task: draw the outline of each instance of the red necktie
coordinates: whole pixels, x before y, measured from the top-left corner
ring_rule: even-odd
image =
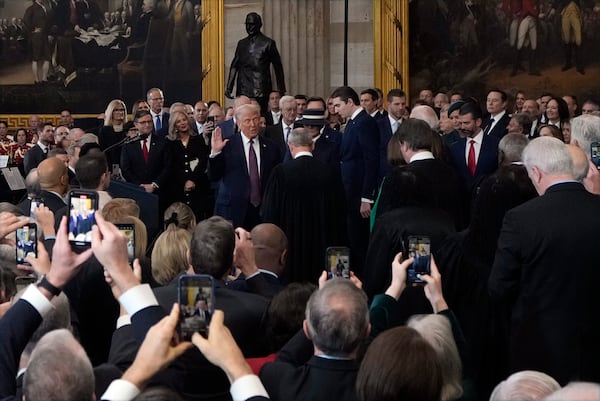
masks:
[[[475,148],[474,147],[475,141],[471,139],[470,142],[470,147],[468,157],[468,163],[467,165],[470,172],[473,177],[475,174],[476,167],[476,163]]]
[[[142,143],[142,150],[144,159],[146,163],[148,162],[149,152],[147,144],[148,139],[144,139]]]

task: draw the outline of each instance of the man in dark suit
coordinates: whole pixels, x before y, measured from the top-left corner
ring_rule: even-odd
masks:
[[[66,166],[59,158],[50,158],[41,162],[37,170],[38,174],[41,191],[39,195],[43,200],[44,205],[50,209],[56,216],[66,212],[67,205],[64,199],[69,189],[69,180]],[[17,205],[24,215],[30,215],[31,199],[27,198],[22,202]]]
[[[25,153],[24,162],[24,170],[26,176],[32,168],[36,168],[42,160],[46,159],[48,151],[50,150],[50,145],[54,143],[54,128],[53,124],[48,122],[43,124],[41,133],[40,133],[38,141],[36,145]]]
[[[348,236],[354,270],[360,273],[364,263],[368,243],[369,229],[369,218],[376,195],[378,180],[380,151],[379,144],[379,134],[376,121],[365,112],[360,106],[358,94],[351,87],[339,87],[331,95],[335,111],[348,121],[342,137],[340,152],[342,181],[344,186],[347,206],[347,222]]]
[[[345,245],[344,221],[345,223],[344,196],[340,177],[338,171],[313,157],[311,151],[314,146],[312,135],[307,129],[297,128],[290,135],[288,142],[293,160],[282,163],[274,169],[266,189],[261,212],[264,221],[275,224],[283,230],[291,244],[286,274],[286,282],[310,282],[321,274],[326,256],[325,252],[328,247]]]
[[[497,169],[498,157],[498,150],[499,138],[493,135],[484,135],[481,125],[482,124],[481,113],[479,106],[471,102],[466,102],[460,109],[459,114],[460,130],[463,137],[451,145],[449,150],[451,163],[463,183],[464,188],[469,195],[486,175],[493,173]]]
[[[482,125],[485,135],[493,135],[500,139],[507,134],[507,127],[510,120],[510,116],[506,110],[508,100],[507,95],[504,91],[497,89],[493,89],[488,92],[486,103],[487,115]]]
[[[387,158],[387,149],[389,141],[393,135],[401,125],[403,116],[406,110],[406,95],[402,90],[396,88],[389,91],[387,95],[387,112],[385,116],[386,118],[379,118],[377,122],[380,138],[380,167],[379,176],[380,180],[388,174],[390,167]]]
[[[121,172],[126,181],[141,187],[148,193],[154,193],[158,195],[161,202],[166,209],[166,193],[160,189],[166,187],[170,171],[171,160],[166,141],[167,140],[152,133],[153,125],[152,116],[149,111],[143,110],[139,110],[134,117],[134,123],[139,133],[141,140],[127,144],[122,150],[121,157]]]
[[[308,302],[303,330],[290,340],[277,355],[276,361],[264,365],[260,373],[260,377],[271,398],[278,400],[357,400],[355,385],[358,365],[355,359],[358,347],[370,331],[367,302],[364,292],[356,287],[350,280],[334,279],[326,283],[312,295]],[[312,353],[309,340],[312,340]]]
[[[285,95],[280,100],[280,105],[281,117],[279,122],[275,125],[267,126],[264,132],[264,136],[268,138],[279,146],[281,154],[284,155],[284,158],[289,159],[289,150],[287,146],[287,139],[294,128],[297,115],[297,108],[295,100],[293,96],[289,96]]]
[[[489,294],[492,299],[511,309],[509,352],[508,357],[510,371],[536,370],[549,374],[562,385],[574,380],[599,382],[600,374],[597,365],[600,355],[600,323],[596,317],[600,302],[597,295],[600,272],[594,250],[600,248],[600,199],[586,191],[582,184],[575,181],[573,174],[573,161],[566,145],[557,139],[544,137],[532,140],[524,150],[523,161],[533,184],[540,196],[506,213],[489,282]]]
[[[233,104],[234,117],[232,119],[226,120],[219,124],[218,125],[221,129],[223,139],[230,138],[234,134],[239,132],[239,127],[235,116],[236,112],[240,107],[244,105],[251,104],[250,98],[244,95],[236,97]]]
[[[232,221],[235,227],[241,226],[250,230],[261,221],[259,212],[263,194],[273,167],[281,162],[281,153],[277,146],[270,139],[259,136],[259,129],[260,107],[253,105],[244,105],[239,107],[236,113],[236,119],[241,132],[228,139],[223,139],[221,130],[218,126],[213,133],[208,168],[209,177],[213,182],[220,181],[216,198],[215,214]]]
[[[158,137],[163,138],[167,136],[169,124],[169,113],[163,110],[164,100],[164,96],[162,90],[158,88],[153,88],[147,91],[147,101],[150,107],[150,111],[152,119],[154,132]]]

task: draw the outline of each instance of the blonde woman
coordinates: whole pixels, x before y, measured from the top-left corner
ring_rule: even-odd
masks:
[[[99,144],[103,150],[114,145],[125,138],[124,124],[128,121],[127,109],[125,103],[119,99],[113,99],[108,105],[104,114],[104,124],[99,133]],[[120,162],[121,147],[117,146],[109,150],[106,155],[110,170],[112,170],[113,165],[118,165]]]

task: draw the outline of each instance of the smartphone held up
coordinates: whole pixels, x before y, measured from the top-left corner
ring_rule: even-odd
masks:
[[[208,327],[214,311],[214,281],[212,277],[208,275],[184,275],[179,278],[178,287],[178,300],[180,307],[180,314],[178,326],[179,339],[182,341],[191,341],[192,335],[196,332],[207,338],[208,334]]]
[[[424,274],[431,275],[431,245],[430,238],[425,236],[410,236],[408,240],[408,257],[413,258],[413,262],[407,271],[407,282],[411,284],[425,284],[427,283],[418,276]]]

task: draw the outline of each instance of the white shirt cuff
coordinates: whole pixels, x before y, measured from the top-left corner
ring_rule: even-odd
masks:
[[[29,303],[39,312],[42,317],[46,316],[54,307],[50,301],[43,295],[39,289],[36,284],[30,284],[26,290],[23,294],[21,298]]]
[[[264,387],[258,376],[251,374],[241,377],[233,382],[230,389],[230,393],[232,397],[233,401],[244,401],[252,397],[259,396],[263,396],[269,399],[269,396]]]
[[[151,288],[148,284],[140,284],[130,289],[121,295],[119,301],[123,306],[129,315],[132,316],[139,311],[146,308],[159,305],[155,296]]]
[[[374,201],[366,198],[361,198],[361,202],[364,202],[372,204],[374,203]]]
[[[209,156],[209,158],[214,158],[220,154],[221,154],[221,151],[213,153],[212,152]]]
[[[118,329],[122,327],[127,325],[131,325],[131,320],[130,315],[122,315],[124,316],[119,316],[116,323],[116,329]]]
[[[257,270],[257,271],[247,276],[245,276],[246,281],[247,280],[256,276],[261,273],[260,270]]]
[[[100,400],[117,401],[129,401],[135,398],[140,392],[140,391],[136,386],[129,382],[121,379],[117,379],[112,382],[102,396]]]

